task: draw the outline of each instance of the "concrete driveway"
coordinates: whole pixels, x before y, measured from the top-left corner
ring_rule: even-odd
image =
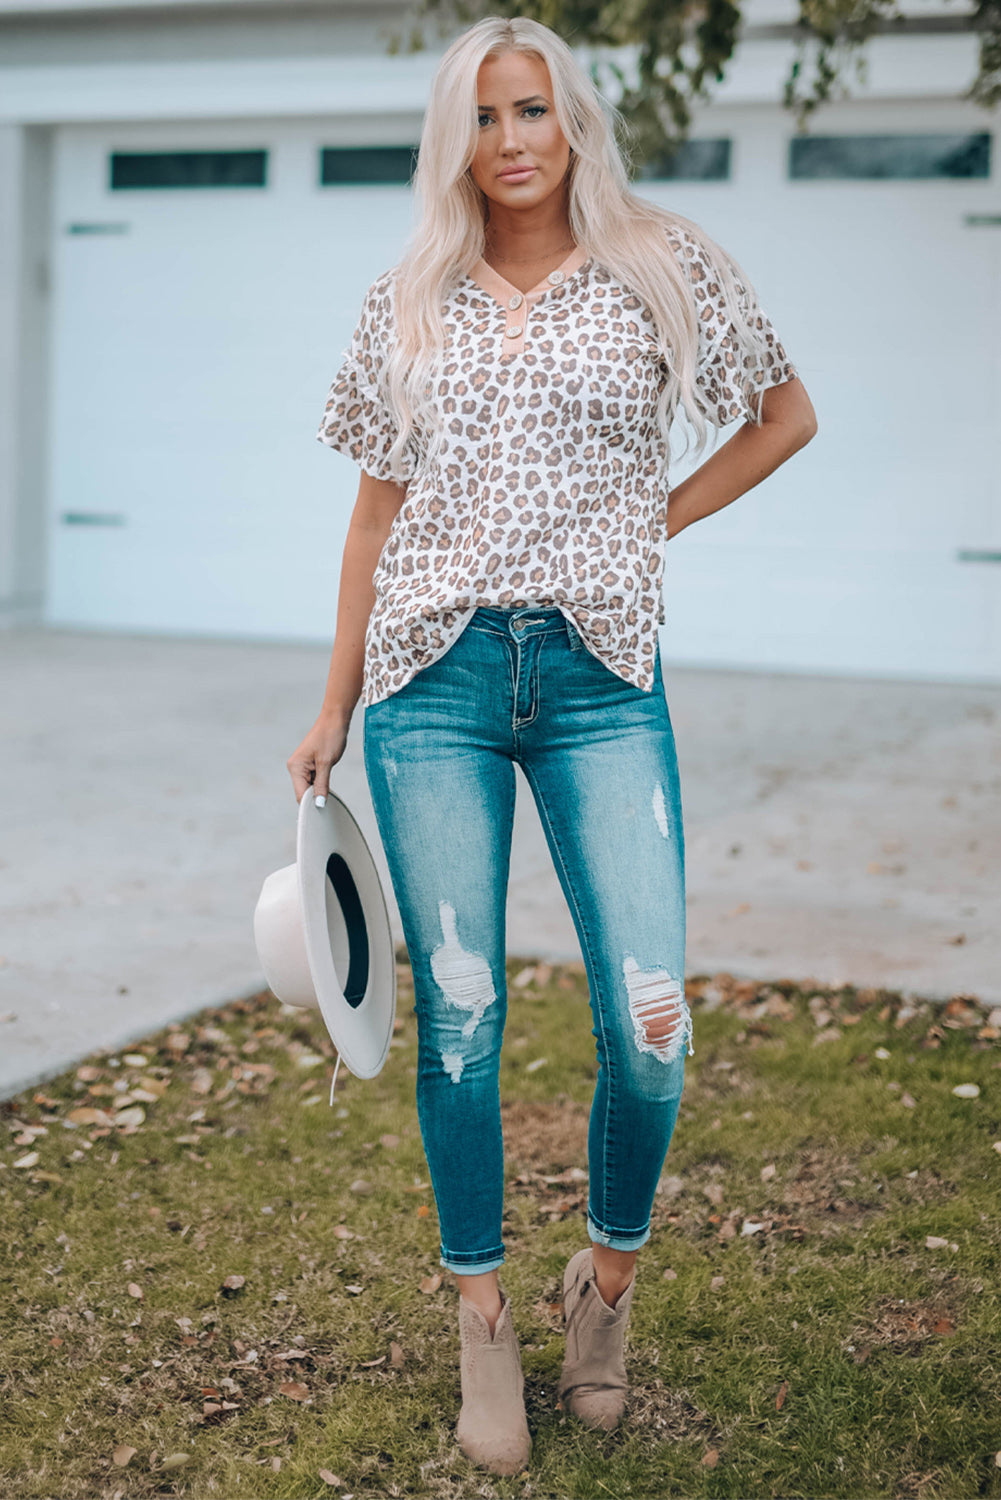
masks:
[[[98,1046],[119,1047],[192,1012],[263,987],[253,945],[252,913],[264,876],[294,859],[297,808],[284,762],[314,720],[326,677],[330,648],[110,635],[49,630],[0,632],[4,714],[0,795],[0,1099],[51,1076]],[[688,972],[880,985],[930,997],[967,993],[1001,1004],[1001,923],[997,922],[1001,840],[1001,687],[686,669],[664,664],[666,688],[681,761],[689,890]],[[519,772],[507,948],[511,955],[580,958],[577,941],[527,784]],[[354,810],[389,882],[364,778],[360,709],[332,785]]]

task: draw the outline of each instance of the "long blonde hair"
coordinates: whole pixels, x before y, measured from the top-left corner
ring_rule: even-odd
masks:
[[[679,400],[687,412],[702,452],[708,437],[707,423],[695,395],[699,334],[693,295],[675,255],[666,252],[666,235],[690,234],[704,247],[719,275],[720,289],[737,332],[744,385],[753,399],[753,369],[763,363],[764,343],[754,326],[759,304],[753,286],[740,267],[695,222],[637,197],[629,188],[627,171],[615,137],[623,118],[578,65],[569,46],[551,29],[531,19],[487,17],[467,29],[446,50],[435,73],[421,137],[415,183],[420,213],[408,247],[395,270],[396,344],[385,362],[384,391],[400,432],[388,458],[397,467],[410,441],[425,460],[437,433],[430,397],[433,368],[445,345],[444,303],[452,287],[483,256],[489,203],[469,172],[477,144],[477,74],[485,58],[511,51],[535,55],[549,67],[556,116],[572,151],[568,173],[570,230],[577,245],[644,301],[653,318],[661,356],[670,374],[661,391],[656,417],[666,455]],[[752,413],[760,421],[759,402]]]

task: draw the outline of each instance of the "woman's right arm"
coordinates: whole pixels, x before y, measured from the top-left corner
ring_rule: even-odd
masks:
[[[378,559],[406,493],[406,484],[377,479],[363,472],[342,558],[334,645],[322,707],[317,720],[287,763],[298,803],[311,785],[316,796],[327,796],[331,768],[343,756],[349,723],[363,686],[365,634],[375,597],[373,578]]]

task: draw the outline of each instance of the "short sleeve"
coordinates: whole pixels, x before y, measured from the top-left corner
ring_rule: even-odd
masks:
[[[394,337],[392,272],[386,272],[372,284],[365,296],[358,322],[328,393],[317,440],[351,458],[372,477],[403,483],[412,478],[415,468],[413,449],[409,444],[397,469],[390,468],[389,455],[399,430],[380,389],[383,368]]]
[[[744,369],[743,362],[746,357],[740,346],[736,324],[728,313],[720,277],[706,248],[688,232],[682,235],[681,261],[694,293],[699,332],[696,389],[708,421],[720,428],[742,418],[753,419],[755,396],[767,386],[780,384],[798,377],[798,371],[789,358],[770,319],[760,304],[752,317],[747,317],[746,328],[755,330],[763,353],[758,371]],[[747,307],[747,290],[737,277],[737,285],[743,309]]]

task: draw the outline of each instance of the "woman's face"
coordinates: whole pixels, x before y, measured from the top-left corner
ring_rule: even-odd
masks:
[[[477,80],[478,144],[470,169],[475,182],[491,202],[512,210],[534,208],[563,187],[571,150],[557,119],[548,67],[539,57],[517,52],[508,52],[487,59],[480,67]]]

